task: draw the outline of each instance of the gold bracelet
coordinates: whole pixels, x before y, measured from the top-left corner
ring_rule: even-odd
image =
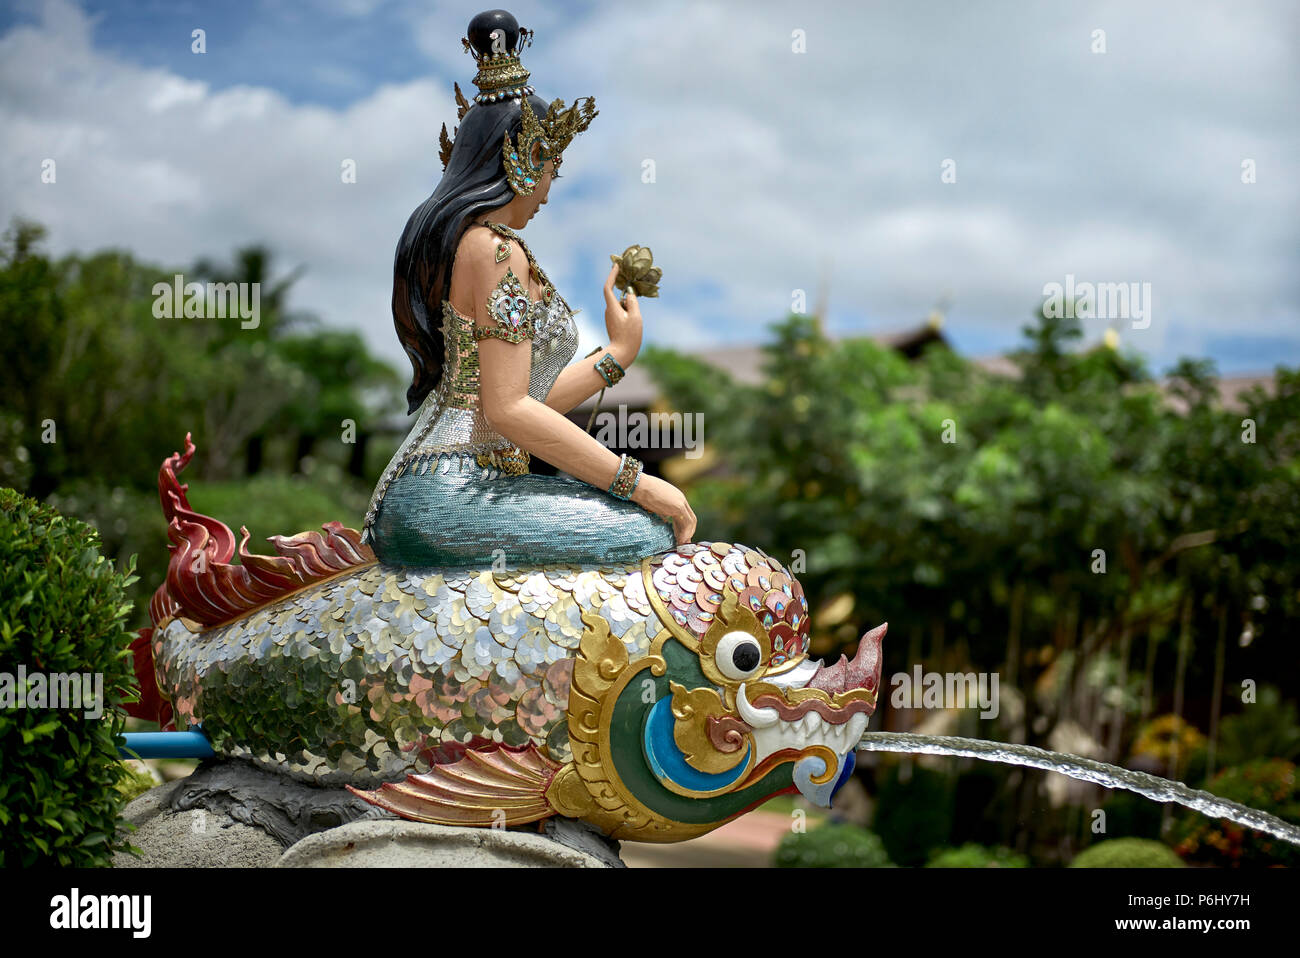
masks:
[[[634,493],[642,473],[643,465],[641,461],[623,454],[620,458],[619,466],[608,492],[615,497],[624,500],[629,500]]]
[[[625,375],[625,371],[610,352],[606,352],[602,358],[593,366],[602,377],[608,386],[615,386]]]

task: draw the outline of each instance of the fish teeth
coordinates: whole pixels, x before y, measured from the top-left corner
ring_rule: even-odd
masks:
[[[865,712],[854,715],[847,724],[847,744],[855,748],[861,738],[870,717]]]
[[[868,721],[868,716],[864,713],[855,714],[845,722],[833,723],[828,721],[815,711],[810,711],[799,718],[754,728],[753,733],[759,760],[784,748],[803,749],[816,744],[826,745],[837,753],[842,754],[856,746]]]

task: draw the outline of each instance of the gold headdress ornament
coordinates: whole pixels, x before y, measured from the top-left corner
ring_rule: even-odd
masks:
[[[507,178],[518,195],[528,195],[535,189],[548,158],[553,160],[554,168],[558,169],[561,163],[561,154],[576,134],[585,130],[597,114],[592,97],[582,98],[566,109],[563,100],[557,99],[551,103],[545,116],[539,120],[526,97],[520,100],[522,116],[522,128],[513,144],[508,133],[504,136],[503,157]],[[536,146],[540,146],[536,161],[532,157]]]
[[[528,82],[530,75],[520,62],[519,51],[531,43],[535,32],[519,27],[512,16],[503,10],[481,13],[471,21],[468,37],[461,39],[465,50],[473,55],[479,69],[473,81],[480,91],[473,99],[475,104],[482,105],[513,99],[520,103],[522,128],[513,142],[509,134],[504,137],[502,156],[507,178],[516,194],[527,196],[535,189],[548,158],[559,168],[563,151],[577,133],[584,131],[597,114],[592,97],[581,98],[567,109],[562,99],[553,100],[544,117],[538,118],[527,99],[536,92]],[[449,137],[444,123],[440,137],[440,153],[444,170],[449,166],[456,130]],[[459,120],[463,120],[471,106],[456,84],[455,89]]]
[[[453,138],[459,130],[458,126],[449,137],[446,126],[444,122],[440,135],[440,157],[445,171],[449,163],[453,145]],[[470,106],[456,82],[454,89],[458,110],[457,121],[463,119]]]

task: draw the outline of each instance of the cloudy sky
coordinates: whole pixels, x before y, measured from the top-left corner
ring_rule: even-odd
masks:
[[[1050,282],[1150,284],[1149,324],[1122,317],[1088,321],[1093,338],[1111,324],[1160,371],[1182,354],[1212,356],[1226,373],[1300,364],[1300,6],[1292,2],[838,2],[516,2],[509,9],[538,35],[524,59],[543,98],[594,95],[601,115],[566,153],[565,172],[526,237],[570,304],[582,307],[583,352],[605,341],[600,290],[610,254],[636,242],[652,247],[665,275],[660,300],[645,303],[647,341],[686,347],[757,342],[803,288],[811,304],[828,283],[828,327],[839,333],[887,331],[914,324],[944,302],[947,334],[961,352],[980,357],[1012,347]],[[459,42],[479,4],[402,0],[8,0],[0,8],[0,220],[22,215],[46,224],[54,252],[120,247],[176,268],[256,241],[270,245],[283,269],[306,267],[292,302],[334,325],[360,328],[375,350],[406,369],[389,316],[392,253],[406,218],[438,181],[437,131],[455,118],[452,81],[468,88],[475,68]],[[44,160],[56,160],[57,182],[41,183]],[[206,53],[191,52],[193,30],[205,30]],[[341,165],[354,160],[358,182],[342,183]]]

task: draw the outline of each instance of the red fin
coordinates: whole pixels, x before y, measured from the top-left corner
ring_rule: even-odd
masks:
[[[126,704],[127,715],[157,723],[163,731],[174,729],[172,708],[170,702],[163,698],[157,685],[152,645],[153,628],[144,628],[139,630],[130,647],[133,657],[134,670],[140,690],[140,701]]]
[[[372,550],[361,542],[360,533],[334,520],[323,525],[326,535],[312,531],[288,537],[270,536],[278,556],[253,555],[246,550],[250,535],[244,527],[238,550],[241,564],[231,563],[236,551],[233,531],[219,520],[192,511],[186,497],[188,486],[178,482],[177,473],[185,468],[196,450],[187,432],[185,454],[176,453],[164,460],[159,473],[159,493],[164,514],[168,521],[171,556],[165,584],[156,591],[150,604],[150,615],[155,626],[169,616],[180,614],[205,626],[218,625],[323,578],[376,561]]]

